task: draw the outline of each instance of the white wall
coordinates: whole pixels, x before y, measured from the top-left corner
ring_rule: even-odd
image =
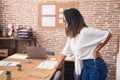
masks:
[[[116,68],[117,66],[116,71],[116,80],[120,80],[120,51],[119,54],[117,56],[117,61]]]

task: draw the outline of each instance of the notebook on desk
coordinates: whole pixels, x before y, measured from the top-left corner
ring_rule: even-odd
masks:
[[[46,52],[45,54],[46,49],[43,47],[27,47],[27,53],[30,58],[33,59],[46,58]]]

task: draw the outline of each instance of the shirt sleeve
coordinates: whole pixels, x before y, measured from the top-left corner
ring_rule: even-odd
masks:
[[[65,46],[62,52],[62,53],[67,56],[70,55],[68,56],[72,55],[72,52],[70,47],[69,38],[67,38],[67,41]]]
[[[108,31],[96,29],[94,28],[89,28],[83,31],[83,41],[85,41],[87,43],[93,45],[91,44],[103,43],[106,39],[109,33]]]
[[[103,30],[95,29],[95,34],[97,34],[96,37],[97,38],[100,40],[100,43],[103,43],[106,39],[109,33],[108,31]],[[94,32],[94,31],[93,30],[93,32]]]

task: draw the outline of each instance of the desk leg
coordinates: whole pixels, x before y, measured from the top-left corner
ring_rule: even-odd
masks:
[[[10,52],[11,41],[9,40],[8,39],[8,44],[5,44],[6,47],[7,45],[7,47]],[[12,55],[11,54],[9,51],[8,55]]]
[[[28,40],[29,44],[30,47],[32,42],[31,41],[31,40]]]
[[[34,44],[36,47],[36,39],[34,39]]]
[[[29,40],[28,39],[29,45],[30,47],[32,45],[32,41],[33,41],[34,46],[36,46],[36,39],[33,40]]]
[[[15,40],[15,50],[14,48],[15,52],[16,54],[17,52],[18,42],[19,41]]]

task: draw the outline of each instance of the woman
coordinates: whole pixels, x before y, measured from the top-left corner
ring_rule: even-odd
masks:
[[[66,56],[71,54],[75,56],[75,80],[105,80],[107,76],[107,67],[105,62],[104,61],[101,57],[99,51],[109,40],[111,37],[112,36],[110,32],[96,29],[94,28],[88,27],[85,22],[84,19],[81,14],[78,10],[74,8],[69,8],[71,9],[66,9],[64,12],[64,17],[65,29],[67,37],[68,37],[67,40],[66,44],[63,50],[63,54],[66,55]]]

